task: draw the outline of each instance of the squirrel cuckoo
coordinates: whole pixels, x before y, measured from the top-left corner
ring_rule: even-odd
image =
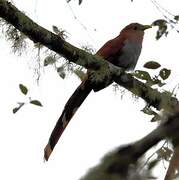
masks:
[[[124,28],[117,37],[107,42],[98,50],[96,54],[115,65],[123,68],[126,70],[133,70],[135,67],[137,63],[139,56],[141,52],[144,33],[144,29],[145,30],[152,27],[148,25],[144,25],[137,23],[131,23]],[[44,150],[44,156],[45,160],[49,160],[48,159],[60,137],[65,129],[67,125],[70,121],[72,117],[83,102],[90,92],[94,89],[94,85],[93,84],[88,76],[78,87],[74,92],[67,102],[61,115],[57,122],[55,127],[52,132],[51,137],[50,135],[49,141]],[[88,71],[87,76],[89,73]]]

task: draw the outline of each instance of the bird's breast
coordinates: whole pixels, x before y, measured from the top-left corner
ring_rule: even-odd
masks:
[[[127,40],[124,43],[124,45],[122,49],[121,50],[117,59],[117,65],[120,67],[122,67],[126,69],[127,70],[132,70],[134,69],[136,65],[141,52],[142,45],[139,43],[134,42]]]

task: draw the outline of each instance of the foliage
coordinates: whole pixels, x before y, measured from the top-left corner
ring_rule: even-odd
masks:
[[[174,29],[179,33],[179,31],[176,26],[178,23],[179,21],[178,16],[179,18],[178,14],[177,16],[174,16],[172,20],[168,20],[168,21],[165,19],[161,19],[155,20],[152,24],[153,26],[157,26],[158,28],[156,35],[156,40],[159,40],[164,34],[165,36],[166,37],[171,30]]]
[[[46,67],[50,65],[52,65],[56,68],[55,69],[61,78],[64,79],[66,78],[68,74],[74,74],[81,80],[85,78],[85,74],[86,72],[85,68],[82,67],[73,63],[69,62],[61,56],[49,50],[45,52],[45,57],[43,61],[44,61],[43,65]],[[82,45],[81,48],[82,49],[90,53],[94,53],[95,51],[93,47],[89,45]]]
[[[37,100],[31,100],[30,103],[38,106],[42,106],[41,102]]]
[[[146,161],[144,157],[143,157],[134,164],[131,164],[130,166],[127,174],[125,174],[125,170],[127,169],[124,169],[124,174],[120,173],[113,173],[108,170],[111,164],[116,164],[116,166],[118,162],[118,158],[115,150],[111,152],[106,154],[103,158],[100,163],[93,168],[92,168],[87,172],[85,176],[80,179],[81,180],[123,180],[132,180],[137,179],[135,180],[139,180],[158,179],[152,175],[152,171],[155,166],[158,163],[150,162],[148,166],[144,167],[143,166],[145,161]]]
[[[147,85],[151,86],[158,85],[156,86],[161,87],[165,85],[166,84],[165,79],[166,81],[169,77],[171,73],[171,70],[170,70],[166,68],[162,68],[159,72],[158,75],[155,75],[152,77],[149,72],[142,70],[137,70],[133,73],[132,74],[137,78],[141,80],[144,80],[145,81]],[[152,70],[156,70],[162,66],[157,62],[155,61],[150,61],[144,64],[144,68],[146,68]]]
[[[152,70],[157,70],[160,68],[159,72],[157,72],[157,75],[153,75],[153,76],[147,71],[142,70],[138,70],[133,73],[132,74],[137,78],[144,81],[147,85],[152,86],[158,87],[159,90],[163,92],[163,93],[167,95],[165,96],[166,100],[166,102],[169,96],[172,97],[174,94],[174,92],[164,91],[161,88],[168,83],[165,81],[168,79],[172,71],[166,68],[162,68],[161,67],[161,66],[158,62],[154,61],[147,61],[143,66],[144,68]],[[141,111],[146,114],[150,116],[152,116],[151,121],[152,122],[159,122],[161,119],[161,115],[157,112],[148,104],[141,110]],[[163,100],[165,101],[164,98]]]
[[[17,107],[13,108],[13,112],[14,114],[18,111],[26,104],[32,104],[38,106],[42,106],[41,102],[38,100],[32,100],[31,97],[28,97],[28,101],[26,102],[20,102],[16,103],[19,105]],[[29,90],[28,89],[25,85],[21,84],[19,84],[19,88],[22,94],[26,96],[27,95]]]
[[[77,0],[79,1],[78,3],[80,6],[83,0]],[[68,3],[72,0],[67,0],[67,4]]]
[[[19,84],[19,87],[21,91],[24,95],[27,95],[28,91],[27,87],[22,84]]]
[[[44,50],[43,64],[46,68],[53,65],[55,69],[61,78],[64,79],[69,72],[76,74],[82,81],[85,77],[86,70],[79,66],[68,62],[68,60],[64,59],[59,55],[51,51]],[[161,68],[161,65],[155,61],[150,61],[144,64],[144,68],[151,70],[161,70],[158,72],[154,71],[156,75],[150,75],[153,74],[145,70],[138,70],[133,73],[132,74],[138,79],[145,82],[147,85],[156,87],[160,90],[166,83],[171,74],[171,70],[166,68]],[[139,167],[141,167],[141,162],[130,167],[130,171],[129,178],[144,179],[149,178],[149,176],[154,179],[150,173],[152,169],[156,166],[158,162],[162,160],[169,161],[173,152],[173,151],[169,148],[167,142],[153,154],[158,155],[149,162],[149,158],[147,161],[147,168],[143,168],[142,173],[138,173]],[[12,44],[12,49],[14,53],[18,52],[20,55],[27,47],[26,36],[11,25],[1,19],[0,24],[3,28],[2,30],[6,37]],[[179,15],[174,15],[170,18],[163,13],[164,18],[156,20],[152,23],[153,26],[157,26],[158,30],[156,34],[156,39],[159,40],[162,36],[167,36],[171,29],[175,29],[179,32],[176,28],[179,20]],[[146,114],[152,117],[151,122],[160,122],[161,118],[160,114],[153,109],[148,103],[141,111]],[[18,106],[13,109],[13,113],[15,113],[21,109],[25,104],[32,104],[38,106],[42,106],[41,102],[38,100],[31,99],[31,97],[28,97],[28,102],[17,102]],[[52,26],[53,32],[59,36],[64,40],[68,37],[66,31],[54,25]],[[22,94],[26,96],[29,92],[28,88],[24,84],[19,84],[19,87]],[[89,46],[82,46],[82,50],[83,49],[91,53],[95,53],[94,52],[93,48]],[[38,49],[38,54],[44,48],[41,44],[37,43],[33,46]],[[106,166],[106,160],[111,160],[111,154],[102,160],[105,162],[100,168]],[[164,91],[166,98],[173,95],[173,92]],[[95,171],[102,170],[98,167],[93,169],[89,172]],[[79,6],[82,2],[82,0],[79,0]],[[71,0],[67,0],[68,4]],[[113,178],[120,179],[115,177]]]
[[[178,26],[177,26],[179,22],[179,16],[177,15],[175,15],[167,10],[167,9],[162,6],[155,0],[151,0],[151,2],[160,13],[163,17],[164,18],[156,20],[151,24],[154,26],[158,26],[158,30],[156,34],[156,39],[159,40],[163,35],[167,36],[170,31],[174,29],[177,32],[179,32]]]
[[[68,38],[67,31],[62,29],[63,28],[56,27],[58,26],[53,25],[52,28],[54,33],[61,37],[64,41],[65,40]]]
[[[145,63],[144,66],[145,68],[152,69],[156,69],[160,67],[161,66],[158,62],[154,61],[149,61]]]

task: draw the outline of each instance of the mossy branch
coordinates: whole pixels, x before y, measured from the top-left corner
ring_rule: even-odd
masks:
[[[42,27],[36,23],[19,10],[13,5],[9,2],[5,0],[0,0],[0,17],[4,19],[24,34],[35,43],[39,43],[43,45],[61,55],[70,61],[82,66],[88,69],[98,69],[103,66],[106,65],[107,67],[107,62],[102,59],[102,58],[94,56],[91,54],[85,52],[85,51],[78,48],[65,41],[59,36],[53,33]]]
[[[86,175],[79,180],[101,180],[105,179],[114,180],[123,180],[142,179],[140,180],[149,179],[146,177],[141,177],[140,178],[141,174],[137,169],[137,163],[139,162],[139,158],[143,156],[145,152],[162,140],[168,138],[172,138],[172,139],[178,136],[179,122],[179,111],[176,111],[175,113],[169,116],[168,117],[166,121],[150,133],[143,138],[142,139],[130,144],[117,148],[113,151],[104,156],[104,157],[100,163],[96,166],[95,167],[90,169]],[[135,167],[136,168],[135,173],[131,171],[131,167]],[[137,175],[140,177],[136,178],[133,177]]]
[[[68,60],[84,67],[87,69],[94,70],[98,75],[100,71],[103,76],[111,78],[112,77],[115,82],[122,86],[143,99],[150,105],[154,107],[159,110],[163,109],[170,112],[178,106],[178,100],[170,95],[164,92],[162,93],[157,90],[152,88],[144,83],[141,82],[133,77],[133,76],[122,71],[121,68],[118,68],[112,65],[99,56],[90,54],[74,46],[67,42],[59,36],[53,33],[42,27],[36,23],[19,10],[13,5],[9,2],[5,0],[0,0],[0,17],[4,19],[25,35],[35,43],[39,43],[43,45],[57,53],[61,55]],[[154,142],[156,143],[167,136],[167,134],[163,135],[161,134],[159,139]],[[178,124],[171,132],[178,131]],[[146,150],[150,148],[149,145]]]
[[[162,109],[167,109],[174,106],[178,103],[177,99],[173,97],[167,96],[163,93],[161,93],[134,78],[130,75],[125,73],[126,72],[121,73],[121,69],[114,66],[109,63],[102,58],[98,56],[90,54],[76,47],[65,41],[59,36],[53,33],[42,27],[36,23],[19,10],[13,5],[9,2],[5,0],[0,0],[0,17],[4,19],[24,34],[35,43],[39,43],[54,51],[70,61],[82,66],[88,69],[96,70],[98,71],[97,75],[101,70],[104,77],[109,76],[114,76],[114,81],[120,85],[127,89],[136,95],[144,99],[146,102],[159,110]]]

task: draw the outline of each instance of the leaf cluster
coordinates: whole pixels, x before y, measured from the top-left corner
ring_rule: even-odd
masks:
[[[179,22],[179,15],[176,15],[174,16],[170,19],[169,17],[165,16],[164,15],[165,19],[159,19],[155,20],[152,24],[153,26],[157,26],[158,28],[157,32],[156,33],[156,40],[158,40],[163,36],[167,37],[168,33],[173,29],[177,30],[175,31],[179,33],[179,31],[177,27],[177,26]]]
[[[137,78],[141,80],[144,80],[145,81],[147,85],[151,86],[156,85],[159,87],[161,87],[166,84],[165,81],[166,80],[168,79],[171,73],[171,70],[166,68],[162,68],[159,72],[159,74],[152,77],[149,73],[149,72],[142,70],[136,70],[135,73],[132,74]],[[145,68],[153,70],[160,68],[161,66],[158,62],[154,61],[150,61],[144,64],[144,66]]]
[[[148,84],[146,85],[158,87],[159,91],[165,84],[166,86],[166,80],[170,77],[171,73],[171,70],[166,68],[161,68],[161,66],[158,62],[154,61],[149,61],[144,64],[144,68],[152,70],[156,70],[159,69],[159,72],[157,72],[157,75],[152,76],[148,71],[142,70],[138,70],[133,73],[134,76],[139,79],[146,82],[144,83]],[[161,120],[161,118],[160,114],[153,109],[148,103],[141,111],[146,114],[150,116],[152,115],[153,116],[151,120],[151,122],[156,122]],[[167,98],[166,99],[166,100],[173,95],[173,92],[165,91],[163,93],[163,97]],[[163,100],[164,102],[164,99]]]
[[[50,50],[50,54],[46,53],[46,56],[43,61],[44,63],[42,64],[46,67],[50,65],[53,65],[55,67],[56,71],[62,79],[65,79],[70,72],[70,74],[74,74],[81,80],[83,80],[86,76],[86,72],[85,68],[84,68],[80,66],[70,62],[66,59],[65,59],[61,56],[51,51]],[[81,48],[89,53],[94,54],[95,52],[94,48],[92,46],[88,45],[82,45]]]
[[[26,103],[27,102],[20,102],[16,103],[19,105],[17,107],[13,108],[13,112],[14,114],[18,111],[26,104],[32,104],[37,106],[41,106],[42,108],[42,105],[40,101],[38,100],[32,100],[30,96],[28,99],[30,100]],[[19,88],[22,94],[26,96],[28,93],[28,89],[25,85],[21,84],[19,84]]]

